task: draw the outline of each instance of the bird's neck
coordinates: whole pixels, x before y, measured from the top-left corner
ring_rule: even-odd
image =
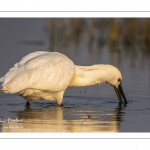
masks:
[[[106,71],[105,67],[106,69],[106,65],[94,65],[92,66],[75,66],[75,73],[73,78],[69,86],[86,86],[98,84],[102,83],[107,82],[107,75],[105,69]]]

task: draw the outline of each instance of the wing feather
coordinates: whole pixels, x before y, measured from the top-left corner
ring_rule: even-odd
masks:
[[[38,51],[31,53],[23,57],[18,63],[14,64],[14,67],[10,68],[8,72],[2,77],[0,78],[0,82],[3,82],[3,85],[9,82],[11,79],[22,71],[22,68],[19,68],[22,66],[28,61],[38,56],[49,53],[50,52],[42,51]]]
[[[47,53],[44,53],[40,55],[27,60],[26,58],[22,63],[15,67],[11,70],[4,76],[3,89],[7,91],[7,90],[11,93],[17,93],[22,90],[26,88],[30,88],[44,90],[53,92],[57,92],[63,90],[65,90],[71,81],[73,77],[74,73],[74,63],[66,56],[62,54],[55,52],[51,52]],[[29,54],[28,56],[33,56]]]
[[[42,51],[37,51],[32,53],[31,53],[23,57],[19,62],[14,65],[14,67],[22,66],[23,65],[28,61],[38,56],[49,53],[50,52]]]

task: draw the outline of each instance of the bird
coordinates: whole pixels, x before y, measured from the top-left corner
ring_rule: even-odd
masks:
[[[6,93],[17,94],[25,99],[26,106],[30,106],[30,101],[41,100],[56,100],[58,106],[63,106],[63,96],[67,88],[72,87],[90,86],[92,85],[106,83],[110,84],[114,88],[117,95],[120,103],[127,103],[127,102],[122,86],[122,77],[121,73],[115,66],[107,64],[96,64],[89,66],[83,66],[75,65],[74,62],[65,55],[61,53],[57,52],[39,51],[35,51],[25,56],[17,63],[11,68],[9,70],[4,76],[0,78],[0,82],[2,82],[0,88],[0,93]]]

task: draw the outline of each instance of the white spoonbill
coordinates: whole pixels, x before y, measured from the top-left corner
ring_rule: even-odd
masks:
[[[122,102],[122,96],[125,104],[127,101],[122,88],[121,84],[122,76],[119,70],[115,67],[111,65],[107,65],[101,64],[89,66],[78,66],[73,63],[68,57],[60,53],[56,52],[50,52],[38,51],[29,54],[25,56],[17,63],[11,68],[9,70],[0,80],[2,83],[0,90],[0,93],[8,93],[17,94],[23,97],[26,101],[26,105],[30,105],[30,101],[43,99],[44,100],[55,100],[59,106],[62,106],[63,96],[66,89],[71,86],[88,86],[103,83],[108,83],[113,86],[120,102]]]

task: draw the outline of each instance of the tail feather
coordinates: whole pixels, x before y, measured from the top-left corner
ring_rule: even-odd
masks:
[[[9,92],[7,90],[3,90],[1,86],[0,88],[0,94],[7,93]]]

